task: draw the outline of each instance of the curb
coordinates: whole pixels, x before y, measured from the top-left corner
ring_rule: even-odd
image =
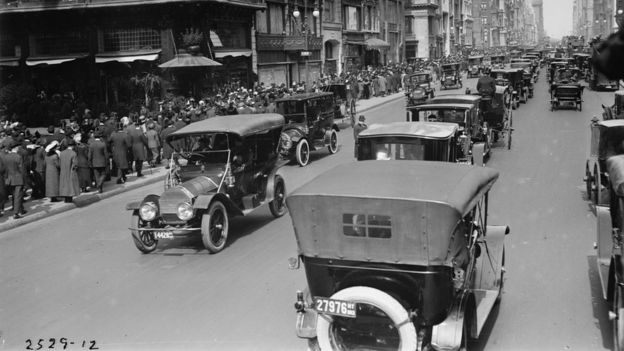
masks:
[[[118,188],[102,193],[97,193],[76,197],[72,203],[68,203],[50,210],[35,213],[26,216],[20,219],[11,221],[7,223],[0,224],[0,233],[52,216],[77,208],[85,207],[92,204],[119,194],[161,181],[166,177],[166,171],[165,174],[157,176],[138,182],[134,182],[126,186]],[[370,106],[358,111],[359,114],[382,106],[400,99],[404,98],[404,94],[397,92],[397,96],[384,101],[372,106]]]
[[[31,215],[27,215],[23,218],[6,223],[0,224],[0,233],[52,216],[77,208],[84,207],[89,205],[114,196],[124,192],[130,191],[135,189],[161,181],[165,178],[166,174],[164,174],[139,182],[135,182],[127,186],[117,188],[101,194],[98,193],[81,196],[75,198],[73,203],[68,203],[50,210],[35,213]]]

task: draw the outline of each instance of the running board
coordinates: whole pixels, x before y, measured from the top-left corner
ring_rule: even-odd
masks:
[[[473,292],[475,299],[477,314],[476,323],[477,321],[477,335],[480,335],[484,325],[497,300],[498,296],[498,290],[473,290]]]

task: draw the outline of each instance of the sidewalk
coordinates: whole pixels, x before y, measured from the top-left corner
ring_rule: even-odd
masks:
[[[27,213],[23,218],[18,219],[14,219],[10,201],[7,202],[4,214],[0,219],[0,233],[56,214],[80,207],[82,207],[116,195],[125,192],[157,182],[163,182],[166,174],[166,169],[162,166],[151,168],[144,168],[143,173],[144,177],[138,178],[134,175],[129,175],[125,184],[116,184],[116,178],[104,183],[103,192],[101,194],[95,191],[84,193],[74,198],[72,203],[58,202],[51,202],[49,198],[29,200],[24,202],[24,207]]]
[[[157,182],[163,182],[167,171],[162,165],[151,169],[146,167],[143,172],[144,177],[138,178],[134,175],[129,175],[126,184],[116,184],[115,179],[104,183],[103,194],[96,191],[84,193],[74,198],[73,203],[55,202],[51,202],[48,198],[33,200],[28,200],[24,202],[24,207],[27,213],[23,218],[17,219],[13,219],[13,213],[10,202],[7,202],[4,214],[0,219],[0,233],[50,216],[77,208],[86,206],[104,199]],[[362,114],[372,109],[400,99],[404,98],[403,92],[397,93],[382,97],[375,97],[365,100],[359,100],[356,105],[357,115]],[[348,120],[341,128],[350,128]]]

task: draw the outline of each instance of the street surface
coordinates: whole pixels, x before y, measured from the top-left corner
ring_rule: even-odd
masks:
[[[155,253],[143,255],[134,247],[128,229],[130,214],[124,210],[126,203],[150,193],[161,193],[163,185],[158,183],[0,234],[0,349],[26,349],[29,338],[35,350],[39,338],[45,339],[44,347],[49,347],[49,338],[63,338],[76,343],[67,350],[82,349],[82,341],[95,341],[100,350],[167,349],[240,350],[305,350],[306,342],[295,337],[295,291],[307,287],[303,270],[288,270],[287,258],[296,255],[296,245],[289,215],[274,220],[266,207],[247,217],[232,220],[228,247],[215,256],[204,250],[200,238],[161,243]],[[490,318],[476,350],[609,350],[612,346],[606,303],[602,300],[592,245],[595,240],[595,218],[585,197],[582,179],[589,146],[589,123],[592,116],[601,114],[600,103],[613,104],[613,93],[585,90],[583,111],[565,110],[550,112],[543,68],[534,98],[514,112],[512,150],[496,147],[488,165],[500,170],[500,177],[490,196],[490,223],[510,226],[511,232],[506,241],[506,278],[502,302]],[[304,168],[293,165],[281,169],[288,190],[295,189],[319,174],[339,164],[353,161],[353,137],[351,128],[339,132],[340,152],[330,156],[326,150],[314,153],[310,165]],[[401,99],[366,113],[367,123],[405,121],[405,101]],[[437,94],[462,93],[465,88],[446,91],[436,90]],[[463,85],[476,86],[476,79],[469,79]]]

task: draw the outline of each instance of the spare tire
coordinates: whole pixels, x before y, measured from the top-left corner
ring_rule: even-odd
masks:
[[[400,342],[398,351],[412,351],[417,349],[417,336],[415,326],[411,321],[408,312],[397,300],[388,294],[380,290],[373,288],[361,286],[356,286],[341,290],[332,295],[330,298],[345,301],[349,301],[371,305],[379,309],[392,321],[398,332]],[[336,339],[334,334],[333,319],[327,318],[320,316],[317,321],[317,338],[321,351],[331,351],[337,349],[341,347],[335,347]]]

